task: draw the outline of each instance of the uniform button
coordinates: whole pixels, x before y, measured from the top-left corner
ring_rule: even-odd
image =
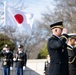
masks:
[[[64,52],[64,49],[62,49],[62,52]]]
[[[61,64],[61,62],[58,63]]]

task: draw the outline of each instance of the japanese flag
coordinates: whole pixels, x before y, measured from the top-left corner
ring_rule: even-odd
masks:
[[[26,33],[31,32],[32,28],[33,21],[34,19],[33,14],[27,13],[25,13],[19,10],[15,9],[7,8],[7,10],[6,15],[7,13],[6,18],[6,25],[11,26],[17,28],[18,26],[18,30],[24,30]]]

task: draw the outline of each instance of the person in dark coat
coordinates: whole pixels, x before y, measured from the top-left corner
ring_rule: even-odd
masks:
[[[50,63],[50,57],[51,56],[47,55],[47,60],[45,62],[44,71],[45,75],[49,75],[49,71]]]
[[[5,49],[4,47],[1,53],[0,51],[0,56],[4,57],[3,58],[3,62],[2,64],[3,70],[3,75],[10,75],[10,67],[12,70],[13,64],[13,54],[10,50],[9,46],[7,45],[5,45]]]
[[[50,25],[50,26],[52,30],[53,35],[48,39],[48,43],[47,46],[49,54],[51,58],[50,68],[49,71],[49,75],[68,75],[69,74],[68,69],[68,59],[67,46],[66,41],[68,37],[68,35],[66,34],[61,35],[63,30],[63,22],[61,21],[62,22],[58,22]]]
[[[73,34],[69,34],[68,43],[67,41],[68,46],[67,44],[68,55],[69,61],[68,60],[69,66],[69,75],[76,75],[76,47],[74,47],[76,40],[76,34],[72,33]]]
[[[17,70],[17,75],[23,75],[23,70],[26,66],[27,58],[27,56],[25,52],[23,52],[23,45],[19,45],[18,47],[18,51],[16,55],[16,58],[14,60],[16,63],[16,70],[17,68],[16,72]]]

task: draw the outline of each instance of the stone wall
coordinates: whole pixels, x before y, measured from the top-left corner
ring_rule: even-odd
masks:
[[[46,59],[29,59],[31,60],[27,60],[27,66],[25,70],[24,71],[24,75],[45,75],[43,74],[44,72],[44,66]],[[11,70],[11,75],[16,75],[16,71],[15,64],[14,62],[13,70]],[[3,74],[2,69],[2,65],[1,67],[2,62],[0,62],[0,75],[3,75],[2,72]]]

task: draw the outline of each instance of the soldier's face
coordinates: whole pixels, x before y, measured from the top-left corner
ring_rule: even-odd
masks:
[[[18,48],[18,51],[22,51],[22,48]]]
[[[60,36],[62,32],[63,29],[59,28],[57,28],[57,35]]]
[[[22,49],[18,48],[18,52],[19,51]]]
[[[68,43],[72,45],[72,46],[75,45],[76,39],[72,38],[69,38],[68,41]]]
[[[6,48],[6,50],[9,50],[9,48]]]
[[[76,39],[71,39],[71,44],[74,45],[75,45],[75,43]]]

